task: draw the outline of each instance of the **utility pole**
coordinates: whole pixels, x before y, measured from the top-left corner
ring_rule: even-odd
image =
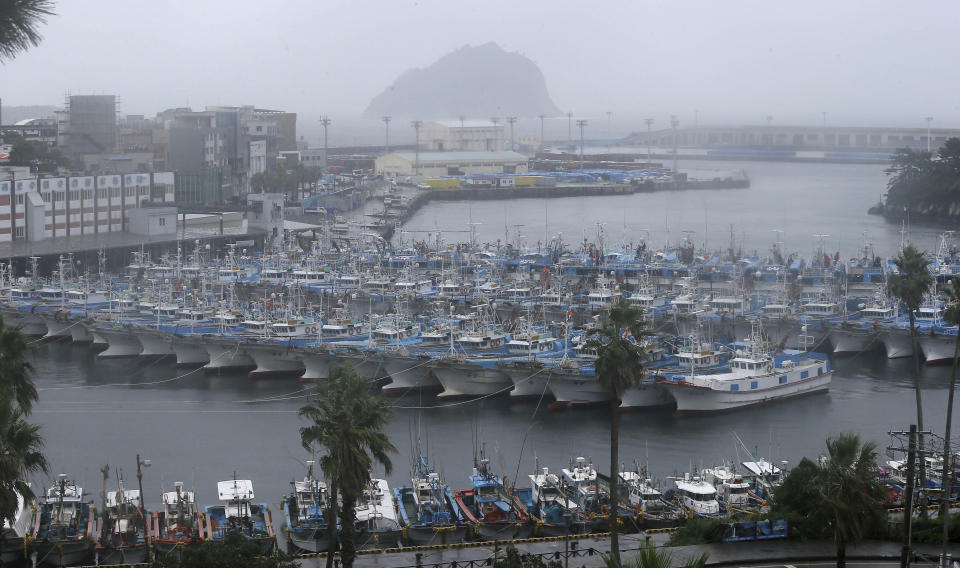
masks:
[[[542,151],[544,144],[544,121],[547,115],[543,114],[539,114],[540,124],[540,146]]]
[[[578,119],[576,123],[580,130],[580,159],[579,170],[582,171],[583,170],[584,156],[584,127],[588,125],[588,121],[584,119]]]
[[[930,116],[925,117],[927,125],[927,152],[930,153],[931,151],[931,122],[934,118]]]
[[[418,175],[420,174],[419,154],[420,153],[419,132],[422,125],[422,120],[412,120],[411,125],[415,130],[415,174]]]
[[[143,474],[141,467],[151,467],[151,460],[147,459],[142,459],[138,453],[136,457],[137,461],[137,475],[140,497],[139,501],[141,518],[146,518],[145,514],[142,481]],[[151,560],[150,549],[148,544],[146,551],[146,558],[149,563]]]
[[[514,126],[517,120],[517,117],[511,117],[506,117],[506,119],[510,126],[510,143],[511,141],[510,150],[515,152]]]
[[[389,133],[389,125],[392,119],[392,116],[383,116],[382,120],[385,124],[385,153],[390,154]]]
[[[677,165],[678,141],[678,137],[677,130],[679,123],[676,115],[671,115],[671,125],[673,132],[673,172],[675,176],[678,172]]]
[[[327,115],[323,115],[320,122],[323,127],[324,131],[324,157],[323,168],[325,173],[329,172],[328,171],[328,126],[330,125],[331,121]]]
[[[460,149],[462,152],[466,149],[464,146],[465,122],[465,115],[461,114],[459,116],[460,126],[460,130],[458,138]]]
[[[647,157],[648,158],[647,162],[648,168],[652,160],[652,152],[651,148],[652,144],[651,136],[652,138],[651,129],[652,125],[654,121],[652,118],[645,118],[644,121],[647,127],[647,150],[648,148]]]

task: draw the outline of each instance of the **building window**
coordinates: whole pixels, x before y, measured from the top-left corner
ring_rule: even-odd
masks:
[[[23,238],[25,234],[25,228],[22,226],[17,226],[14,233],[16,238]]]
[[[84,190],[84,200],[92,200],[93,198],[93,190],[87,189],[88,190]]]
[[[16,204],[20,206],[24,205],[24,194],[18,194],[16,197]]]
[[[70,200],[72,201],[76,201],[80,199],[80,195],[78,190],[71,190],[70,193]]]
[[[160,217],[159,220],[159,226],[165,226],[165,221],[166,219],[164,217]]]

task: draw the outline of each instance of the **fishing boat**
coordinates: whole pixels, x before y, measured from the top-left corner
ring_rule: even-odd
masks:
[[[456,491],[454,495],[455,501],[467,521],[476,525],[480,536],[484,540],[509,540],[528,537],[533,532],[529,514],[517,497],[506,490],[502,478],[492,473],[489,467],[489,460],[481,453],[480,458],[476,460],[470,480],[473,488]]]
[[[283,499],[283,508],[287,530],[288,548],[293,547],[297,550],[310,553],[328,552],[331,544],[326,512],[329,502],[329,493],[325,482],[314,475],[314,460],[307,460],[307,475],[301,480],[291,482],[294,491]]]
[[[230,532],[240,534],[258,544],[263,554],[270,554],[275,548],[276,538],[272,525],[270,510],[265,504],[257,504],[253,502],[255,497],[252,480],[233,479],[217,483],[218,497],[222,504],[205,507],[205,520],[204,535],[207,540],[222,540]]]
[[[549,472],[549,468],[544,467],[537,472],[528,476],[531,482],[531,502],[527,509],[539,520],[536,530],[539,536],[561,536],[569,534],[577,534],[589,532],[592,522],[579,506],[563,491],[560,478],[555,474]]]
[[[619,472],[620,477],[627,489],[627,501],[635,513],[635,523],[638,530],[672,527],[680,523],[684,516],[679,507],[665,500],[663,494],[654,484],[652,479],[648,477],[645,468],[635,467],[635,470]]]
[[[200,521],[196,506],[194,491],[188,491],[183,488],[183,482],[174,482],[174,491],[163,492],[162,497],[163,509],[153,513],[153,530],[151,542],[155,551],[161,554],[169,553],[181,548],[199,546],[202,542]]]
[[[438,472],[428,466],[426,458],[420,455],[414,465],[411,481],[413,486],[394,489],[400,522],[404,528],[406,539],[414,546],[457,543],[462,541],[466,535],[468,526],[463,522],[463,516],[454,501],[449,487],[443,483]]]
[[[83,489],[73,481],[69,481],[66,474],[58,474],[57,479],[41,499],[35,514],[34,526],[30,534],[32,551],[36,554],[38,565],[51,566],[68,566],[87,563],[92,556],[95,543],[93,538],[94,530],[89,503],[83,501],[84,496]]]
[[[393,548],[401,544],[403,529],[399,523],[393,495],[386,480],[373,478],[362,492],[355,507],[355,519],[356,543],[357,549],[370,549]]]
[[[751,339],[743,350],[739,350],[729,362],[730,371],[710,374],[697,373],[669,375],[658,379],[657,385],[667,390],[677,402],[677,414],[716,412],[769,403],[793,397],[827,391],[833,374],[829,361],[825,355],[796,350],[782,350],[772,354],[763,349],[763,342],[759,322],[755,322]]]
[[[105,507],[99,518],[99,538],[96,548],[97,562],[105,565],[126,564],[136,564],[145,561],[148,543],[147,522],[140,504],[140,490],[125,488],[122,476],[118,478],[117,491],[105,491]]]
[[[681,477],[668,477],[674,487],[665,492],[665,498],[681,506],[691,514],[698,517],[713,518],[724,516],[725,510],[720,505],[717,499],[717,491],[715,487],[698,476],[692,476],[687,472]]]

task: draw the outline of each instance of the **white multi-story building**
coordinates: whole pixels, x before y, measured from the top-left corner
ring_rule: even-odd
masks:
[[[139,208],[145,203],[163,203],[172,205],[175,201],[175,174],[171,172],[40,178],[32,178],[0,181],[0,241],[34,240],[125,231],[129,227],[128,211]]]

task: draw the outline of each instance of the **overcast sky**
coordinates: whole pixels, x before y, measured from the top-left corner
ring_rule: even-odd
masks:
[[[519,51],[540,65],[556,105],[585,116],[613,111],[616,117],[677,114],[689,125],[697,108],[700,123],[760,123],[768,113],[779,123],[819,124],[823,110],[835,124],[922,125],[924,116],[934,116],[934,125],[960,127],[960,77],[954,59],[960,22],[960,4],[955,0],[913,2],[877,0],[783,1],[705,1],[421,0],[162,0],[63,0],[56,3],[57,15],[43,27],[44,43],[0,67],[0,95],[5,105],[62,104],[64,94],[118,94],[123,112],[152,115],[165,107],[250,104],[305,113],[359,114],[369,101],[408,67],[423,67],[460,46],[495,41],[509,51]]]

